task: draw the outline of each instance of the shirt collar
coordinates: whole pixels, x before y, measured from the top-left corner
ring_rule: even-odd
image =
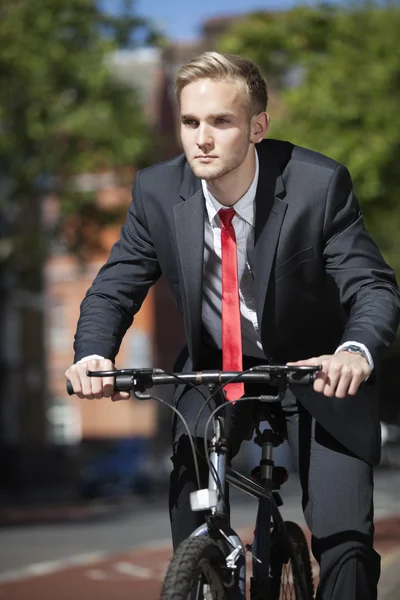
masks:
[[[233,206],[238,216],[240,217],[249,224],[254,227],[254,204],[259,176],[259,161],[257,152],[255,149],[256,166],[254,178],[250,186],[246,192]],[[227,208],[216,200],[209,190],[207,186],[206,180],[202,179],[201,181],[203,193],[205,198],[206,208],[211,225],[215,225],[215,219],[220,209]]]

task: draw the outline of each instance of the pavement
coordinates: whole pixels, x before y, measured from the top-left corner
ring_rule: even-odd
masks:
[[[32,565],[24,570],[9,571],[0,575],[0,598],[6,600],[25,600],[29,595],[44,600],[53,600],[56,594],[57,600],[84,600],[157,600],[160,594],[163,578],[171,556],[171,547],[167,544],[149,548],[145,546],[111,556],[103,556],[99,553],[77,555],[70,560],[52,561]],[[399,600],[400,574],[400,516],[384,518],[378,521],[376,528],[376,548],[382,555],[382,575],[379,587],[379,600]],[[239,532],[244,542],[251,541],[251,527]],[[315,583],[318,578],[318,568],[314,561],[314,569]]]
[[[127,499],[118,503],[95,502],[88,504],[76,503],[41,506],[3,507],[0,511],[0,540],[0,600],[23,600],[32,595],[44,600],[105,600],[158,600],[165,572],[172,554],[166,521],[166,511],[163,503],[150,509],[145,499],[137,502]],[[400,481],[400,472],[380,472],[377,480],[376,491],[375,548],[382,556],[382,572],[379,587],[379,600],[400,600],[400,503],[398,489]],[[305,527],[298,508],[298,484],[295,479],[287,483],[283,515],[286,519],[295,520]],[[233,499],[238,514],[234,524],[245,543],[251,541],[253,517],[247,501],[241,505]],[[314,560],[313,568],[316,583],[318,578],[318,568]],[[100,530],[102,538],[96,537],[90,543],[90,537]],[[123,531],[127,537],[117,545],[123,536]],[[129,532],[134,532],[135,538]]]

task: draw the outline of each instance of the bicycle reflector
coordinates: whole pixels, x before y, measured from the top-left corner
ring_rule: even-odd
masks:
[[[210,509],[216,506],[218,502],[217,491],[208,489],[202,489],[190,493],[190,502],[192,511],[201,511]]]

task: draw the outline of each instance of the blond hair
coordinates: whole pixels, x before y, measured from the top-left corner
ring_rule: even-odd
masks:
[[[246,95],[246,108],[250,117],[266,110],[268,102],[268,92],[266,82],[257,66],[251,61],[236,55],[222,54],[215,52],[204,52],[180,68],[175,79],[175,92],[179,105],[181,93],[184,87],[191,83],[201,79],[209,79],[224,82],[232,82],[237,81],[242,85]]]

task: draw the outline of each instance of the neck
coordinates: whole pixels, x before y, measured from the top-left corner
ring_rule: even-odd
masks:
[[[254,178],[256,167],[255,147],[252,144],[244,161],[240,166],[233,171],[217,179],[207,181],[207,187],[217,201],[224,206],[233,206],[248,190]]]

